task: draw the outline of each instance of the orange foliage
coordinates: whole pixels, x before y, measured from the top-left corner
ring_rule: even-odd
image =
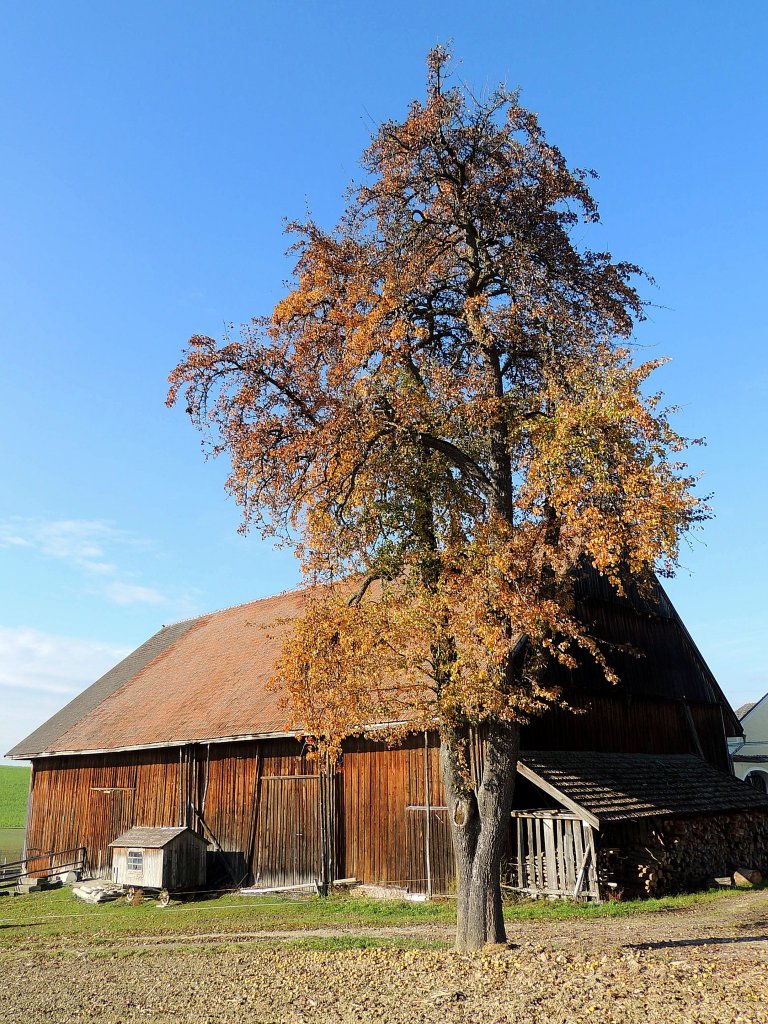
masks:
[[[413,103],[405,120],[382,125],[364,156],[366,183],[351,190],[345,214],[336,229],[326,232],[313,222],[291,225],[297,262],[294,285],[268,318],[257,319],[223,342],[196,336],[171,378],[170,403],[184,388],[189,414],[233,465],[228,486],[243,509],[245,524],[297,547],[308,582],[320,583],[283,654],[282,669],[298,723],[331,748],[366,723],[389,723],[391,728],[525,719],[561,696],[543,684],[547,657],[572,667],[580,656],[594,657],[611,679],[610,659],[572,613],[572,583],[581,566],[590,563],[619,586],[627,571],[638,578],[675,569],[681,533],[708,514],[677,456],[685,444],[643,385],[658,363],[634,366],[626,344],[643,309],[631,280],[639,268],[575,246],[571,229],[598,217],[585,172],[572,170],[515,95],[500,89],[481,101],[445,84],[448,55],[438,47],[430,56],[427,100]]]

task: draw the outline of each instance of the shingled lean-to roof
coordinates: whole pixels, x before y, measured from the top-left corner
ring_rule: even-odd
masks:
[[[717,770],[701,759],[687,755],[638,755],[573,751],[524,751],[517,770],[525,778],[545,789],[563,804],[598,828],[611,822],[641,818],[717,814],[768,807],[768,797],[741,780]]]
[[[281,706],[281,695],[268,687],[291,619],[302,613],[306,592],[293,591],[166,626],[15,747],[6,756],[17,758],[151,747],[289,733],[288,714]]]

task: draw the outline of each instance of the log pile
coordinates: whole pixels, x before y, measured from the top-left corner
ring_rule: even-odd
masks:
[[[657,896],[709,887],[718,876],[732,875],[737,869],[752,868],[768,876],[768,813],[762,810],[714,816],[666,819],[646,819],[612,825],[600,837],[599,870],[601,890],[611,889],[622,892],[627,896]]]

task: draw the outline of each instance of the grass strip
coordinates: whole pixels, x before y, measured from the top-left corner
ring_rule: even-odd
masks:
[[[163,910],[150,900],[135,908],[120,901],[96,906],[78,902],[67,888],[54,891],[0,900],[0,945],[5,946],[67,937],[88,939],[97,942],[121,936],[157,936],[226,933],[236,942],[238,932],[303,931],[326,928],[342,930],[346,933],[333,941],[364,944],[370,937],[353,935],[356,928],[416,928],[440,925],[451,927],[455,922],[455,901],[437,900],[427,903],[371,900],[351,897],[307,898],[241,897],[227,894],[215,899],[175,903]],[[575,918],[625,917],[629,915],[687,911],[703,903],[732,898],[735,894],[724,889],[710,892],[646,900],[607,902],[599,905],[562,901],[518,901],[504,907],[507,922]],[[306,941],[297,933],[296,941]],[[392,941],[402,941],[393,935]]]

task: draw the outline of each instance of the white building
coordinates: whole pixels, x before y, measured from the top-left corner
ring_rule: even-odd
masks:
[[[736,714],[744,731],[743,739],[729,739],[729,747],[736,777],[746,780],[761,792],[768,792],[768,693],[755,703],[746,704],[736,710]]]

